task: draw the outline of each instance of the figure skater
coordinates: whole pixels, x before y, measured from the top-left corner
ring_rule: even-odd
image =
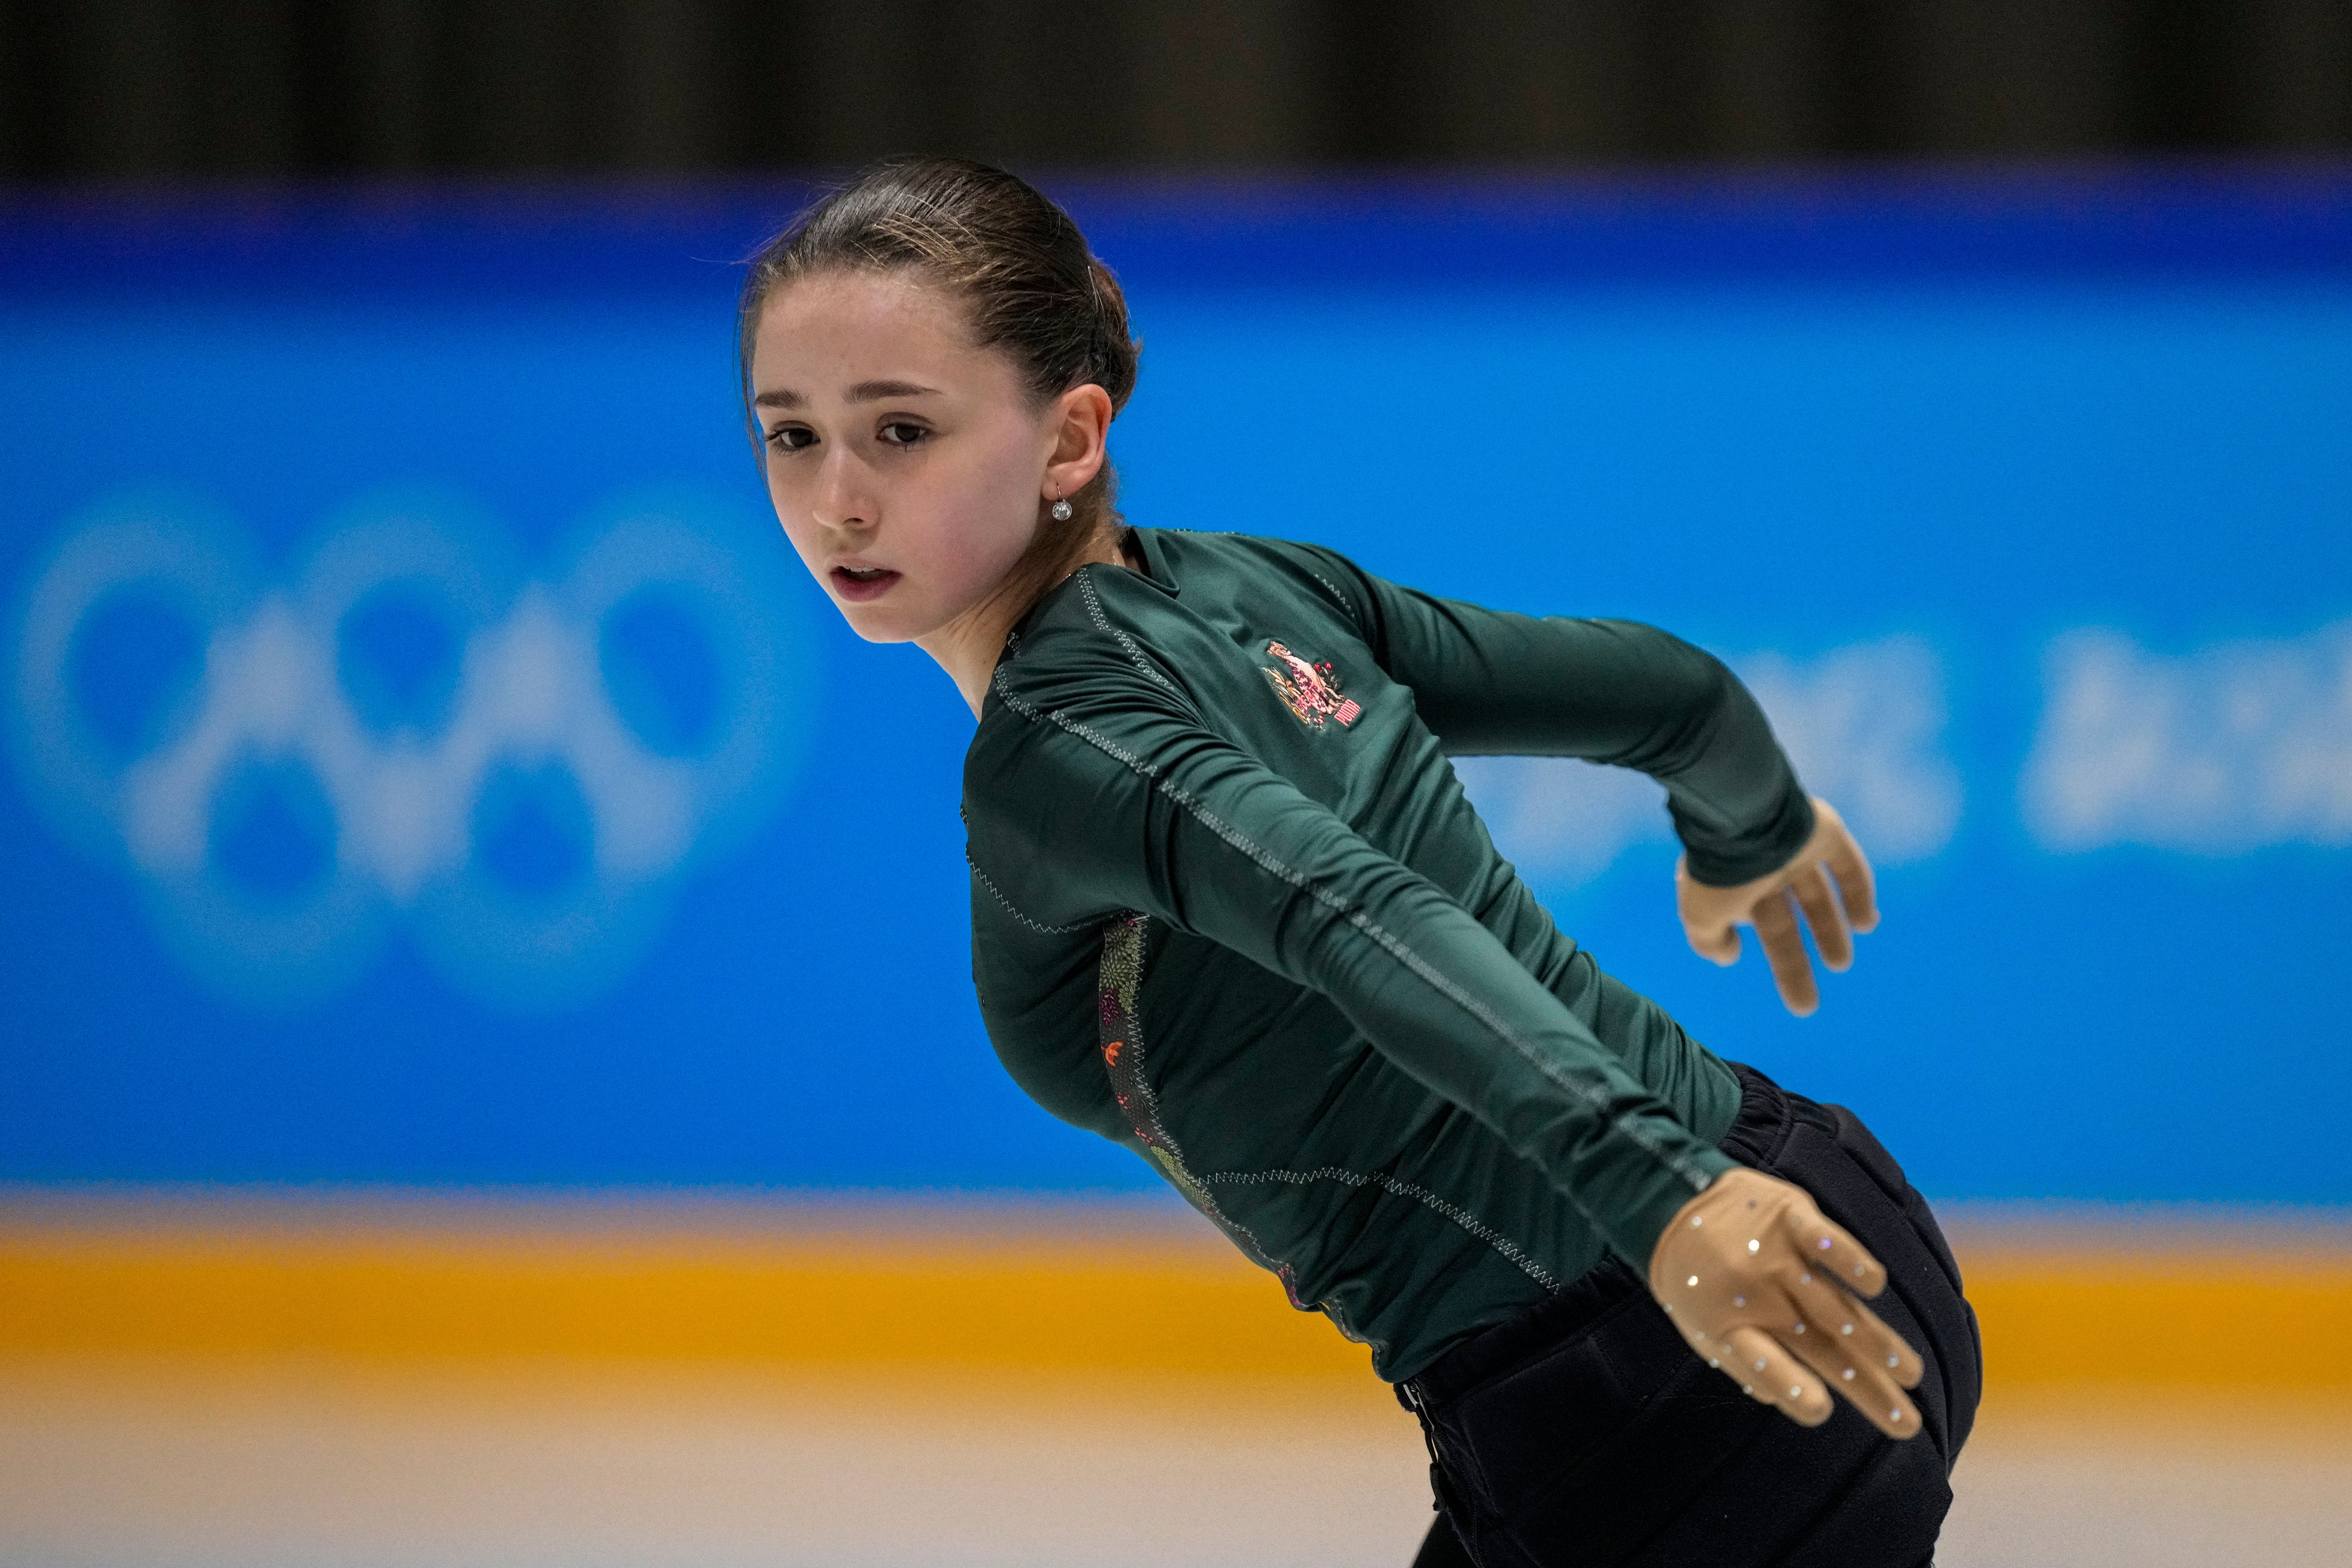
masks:
[[[1928,1563],[1980,1389],[1979,1341],[1950,1253],[1926,1205],[1860,1121],[1714,1055],[1563,935],[1496,851],[1446,760],[1453,754],[1566,755],[1643,770],[1664,784],[1679,839],[1678,910],[1696,949],[1729,964],[1751,923],[1790,1009],[1816,1005],[1802,925],[1833,971],[1875,921],[1870,868],[1833,809],[1805,795],[1752,698],[1716,658],[1644,625],[1502,614],[1381,581],[1331,550],[1269,538],[1124,527],[1105,441],[1139,368],[1120,288],[1064,212],[1015,176],[960,160],[888,162],[819,205],[756,256],[740,301],[740,369],[775,510],[793,545],[858,636],[929,653],[978,717],[963,774],[976,985],[986,1028],[1008,1072],[1050,1112],[1137,1151],[1305,1309],[1359,1342],[1424,1426],[1440,1512],[1422,1563],[1910,1566]],[[1286,448],[1279,405],[1229,410],[1253,465],[1235,483],[1277,494],[1314,483],[1313,453]]]

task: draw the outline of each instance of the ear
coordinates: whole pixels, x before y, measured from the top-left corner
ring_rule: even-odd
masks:
[[[1042,498],[1047,500],[1074,496],[1095,479],[1107,459],[1107,434],[1113,416],[1111,400],[1103,387],[1090,383],[1069,389],[1056,398],[1047,413],[1046,426],[1055,442],[1043,478]]]

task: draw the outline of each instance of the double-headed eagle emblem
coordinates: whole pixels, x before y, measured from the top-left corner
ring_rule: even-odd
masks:
[[[1362,712],[1360,703],[1340,694],[1339,676],[1330,660],[1310,663],[1277,641],[1268,641],[1265,653],[1280,661],[1281,668],[1264,666],[1260,667],[1286,706],[1302,723],[1318,728],[1329,720],[1345,728]]]

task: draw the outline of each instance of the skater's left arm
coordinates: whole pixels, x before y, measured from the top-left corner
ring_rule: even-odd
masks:
[[[1450,755],[1535,755],[1575,758],[1643,772],[1665,786],[1668,808],[1694,875],[1710,885],[1734,887],[1777,871],[1807,842],[1815,828],[1808,798],[1755,699],[1719,658],[1656,627],[1631,621],[1527,616],[1438,597],[1372,577],[1331,556],[1334,580],[1349,584],[1360,628],[1384,670],[1413,692],[1417,711]]]
[[[1736,925],[1754,924],[1784,1005],[1801,1016],[1815,1011],[1820,996],[1801,926],[1810,923],[1823,963],[1835,973],[1851,966],[1853,932],[1871,931],[1878,921],[1868,860],[1833,808],[1806,795],[1756,700],[1719,659],[1661,629],[1633,622],[1531,616],[1434,596],[1370,575],[1334,552],[1300,545],[1316,558],[1318,579],[1343,595],[1381,666],[1413,691],[1419,712],[1450,754],[1559,755],[1636,769],[1663,783],[1684,853],[1676,867],[1678,906],[1692,948],[1720,964],[1735,963],[1742,948]]]

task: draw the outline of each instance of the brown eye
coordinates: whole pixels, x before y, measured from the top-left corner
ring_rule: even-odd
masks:
[[[880,427],[880,437],[888,444],[911,447],[928,437],[929,433],[924,426],[908,422],[899,421],[887,423]]]
[[[770,432],[768,443],[781,452],[796,452],[814,444],[814,433],[804,426],[785,426]]]

